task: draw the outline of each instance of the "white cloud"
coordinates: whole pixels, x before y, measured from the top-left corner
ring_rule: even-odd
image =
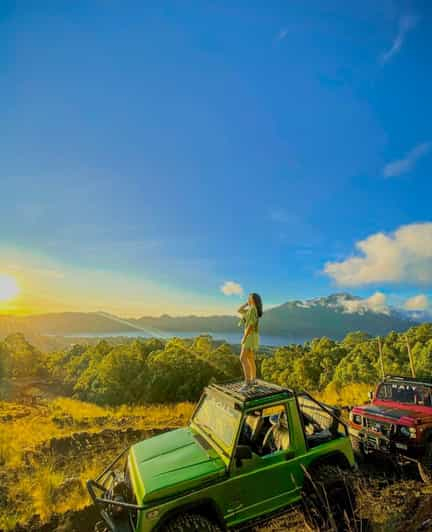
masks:
[[[351,300],[349,299],[342,298],[338,301],[344,308],[346,313],[359,313],[369,311],[380,313],[388,314],[390,311],[389,307],[387,303],[387,296],[381,292],[376,292],[368,298]]]
[[[240,296],[243,295],[243,289],[241,285],[233,281],[226,281],[220,288],[223,294],[227,296],[236,295]]]
[[[340,262],[329,262],[325,264],[324,272],[335,280],[341,286],[356,286],[382,282],[420,284],[432,285],[432,222],[406,225],[399,228],[392,234],[376,233],[363,240],[356,243],[355,247],[360,251],[361,255],[350,257]]]
[[[277,40],[281,41],[281,40],[285,39],[288,34],[288,29],[284,28],[282,28],[277,35]]]
[[[406,36],[408,32],[415,28],[419,20],[419,17],[412,15],[404,15],[400,17],[398,31],[390,49],[386,51],[381,55],[380,59],[383,64],[391,60],[394,56],[398,54],[402,47],[405,41]]]
[[[430,152],[432,148],[432,142],[425,142],[418,145],[408,152],[404,158],[390,162],[384,168],[383,173],[385,177],[391,177],[398,176],[404,173],[406,173],[413,169],[418,160],[422,157]]]
[[[425,310],[428,308],[429,304],[428,297],[424,294],[419,294],[419,295],[409,298],[404,304],[404,308],[408,310]]]

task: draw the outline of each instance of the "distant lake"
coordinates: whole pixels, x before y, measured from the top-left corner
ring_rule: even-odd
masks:
[[[204,334],[208,334],[216,340],[223,340],[231,344],[240,344],[241,338],[241,332],[223,333],[190,332],[167,331],[161,331],[157,337],[166,339],[174,337],[183,338],[192,338]],[[153,337],[151,335],[147,334],[143,331],[126,331],[128,332],[106,333],[84,333],[62,336],[69,338],[105,338],[114,337],[147,338]],[[260,335],[260,341],[261,345],[273,347],[291,344],[301,344],[310,339],[306,338],[299,338],[279,336],[264,335]]]

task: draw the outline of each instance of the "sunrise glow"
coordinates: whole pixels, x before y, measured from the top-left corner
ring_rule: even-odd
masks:
[[[17,282],[15,278],[9,275],[5,274],[0,274],[0,302],[6,302],[14,299],[19,293],[20,289]]]

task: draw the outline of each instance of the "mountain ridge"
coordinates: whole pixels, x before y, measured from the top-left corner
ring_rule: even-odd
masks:
[[[422,320],[380,303],[342,292],[306,300],[292,300],[266,310],[261,321],[260,328],[262,334],[268,335],[304,338],[323,336],[339,339],[354,330],[361,330],[373,335],[384,335],[392,330],[399,331],[406,329]],[[230,314],[202,316],[193,315],[179,316],[162,315],[158,317],[150,316],[143,316],[139,318],[124,318],[102,312],[71,312],[51,313],[29,316],[0,316],[0,336],[4,336],[12,332],[35,333],[46,335],[58,335],[115,334],[142,331],[145,336],[167,331],[174,333],[225,333],[239,331],[238,326],[239,318]]]

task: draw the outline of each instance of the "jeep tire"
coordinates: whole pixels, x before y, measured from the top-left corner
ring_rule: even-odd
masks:
[[[423,482],[428,484],[432,483],[432,440],[426,441],[425,449],[424,453],[420,460],[418,464],[418,468],[420,476]]]
[[[203,515],[192,513],[187,513],[176,516],[172,519],[164,526],[163,530],[167,532],[221,532],[221,528],[215,523]]]
[[[329,529],[339,531],[352,530],[352,523],[354,519],[355,503],[355,497],[354,490],[350,481],[344,475],[340,468],[332,465],[323,464],[312,469],[305,475],[305,479],[303,493],[303,507],[305,519],[310,528],[314,530],[325,530]]]

